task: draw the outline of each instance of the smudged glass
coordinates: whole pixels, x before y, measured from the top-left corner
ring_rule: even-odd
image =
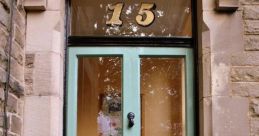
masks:
[[[191,0],[147,0],[143,1],[135,0],[126,0],[122,1],[114,0],[72,0],[71,5],[71,35],[76,36],[117,36],[140,37],[192,37],[192,19]],[[139,26],[136,21],[136,17],[138,14],[142,3],[153,3],[157,6],[151,11],[155,14],[155,19],[151,25],[147,26]],[[125,3],[121,13],[120,19],[123,23],[122,26],[110,26],[106,25],[106,21],[112,18],[111,17],[113,12],[108,9],[109,6],[119,2]]]
[[[185,112],[183,107],[184,103],[184,67],[183,62],[185,61],[181,58],[151,58],[147,57],[141,59],[141,127],[141,136],[184,136],[185,134],[184,128]]]
[[[78,101],[77,124],[77,136],[122,136],[122,99],[121,95],[122,91],[122,65],[122,59],[119,57],[80,57],[78,63],[79,63],[78,72]]]

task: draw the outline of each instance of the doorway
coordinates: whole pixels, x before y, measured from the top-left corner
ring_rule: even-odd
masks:
[[[70,47],[68,50],[68,58],[69,64],[68,68],[67,113],[67,135],[70,136],[157,136],[194,136],[194,106],[193,75],[193,54],[192,49],[187,48],[149,47]]]

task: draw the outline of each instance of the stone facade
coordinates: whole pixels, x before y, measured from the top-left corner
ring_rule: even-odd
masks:
[[[259,135],[258,118],[258,112],[259,76],[259,53],[258,46],[259,42],[258,38],[259,22],[258,24],[259,8],[258,1],[254,0],[240,0],[240,6],[238,10],[232,13],[226,12],[217,12],[214,10],[216,6],[213,0],[208,0],[198,4],[204,9],[199,11],[202,15],[200,18],[204,22],[199,22],[200,31],[199,44],[200,70],[202,70],[199,77],[201,81],[208,81],[207,84],[200,84],[200,134],[206,136],[214,135],[217,136],[255,136]],[[207,73],[203,72],[205,68]]]
[[[24,81],[25,49],[25,39],[26,17],[26,13],[23,7],[23,0],[14,0],[12,4],[12,0],[0,0],[0,107],[1,105],[0,112],[1,113],[0,120],[0,135],[4,135],[8,133],[8,136],[19,136],[23,135],[23,116],[24,94],[25,86]],[[4,107],[6,107],[7,112],[5,116],[4,112]],[[5,119],[7,119],[7,124],[5,123]],[[6,101],[7,99],[7,104],[5,105]]]
[[[64,82],[64,49],[65,43],[64,24],[65,16],[64,12],[65,8],[64,4],[64,0],[28,0],[24,2],[27,10],[26,45],[26,57],[25,78],[26,82],[24,112],[24,136],[61,136],[63,132],[63,97],[64,88],[63,86]]]
[[[0,0],[0,136],[5,134],[4,120],[7,119],[7,131],[9,136],[63,136],[63,105],[64,101],[63,96],[64,90],[63,86],[64,80],[64,60],[65,31],[64,33],[65,11],[64,0]],[[198,29],[199,89],[199,94],[200,136],[259,136],[259,4],[258,0],[240,0],[238,11],[232,12],[219,12],[215,11],[216,5],[216,0],[198,0]],[[7,113],[7,117],[4,117],[5,95],[8,89]]]
[[[259,135],[259,60],[259,46],[258,48],[259,43],[258,38],[259,40],[259,1],[254,1],[244,0],[241,1],[243,10],[244,32],[244,50],[240,57],[241,58],[240,63],[235,63],[232,68],[231,75],[232,84],[233,88],[237,88],[239,91],[232,89],[232,93],[237,96],[249,98],[249,111],[250,133],[251,136],[255,136]]]

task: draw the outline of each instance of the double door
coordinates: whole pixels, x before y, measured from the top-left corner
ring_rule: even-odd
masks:
[[[68,78],[67,82],[68,86],[67,93],[67,123],[66,132],[67,136],[161,136],[190,136],[194,135],[194,103],[193,80],[193,56],[192,49],[184,48],[146,47],[74,47],[69,48],[68,61]]]

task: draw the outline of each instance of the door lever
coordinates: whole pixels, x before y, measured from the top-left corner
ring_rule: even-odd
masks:
[[[133,112],[129,112],[127,116],[127,117],[129,121],[128,127],[130,128],[134,126],[134,122],[135,114]]]

